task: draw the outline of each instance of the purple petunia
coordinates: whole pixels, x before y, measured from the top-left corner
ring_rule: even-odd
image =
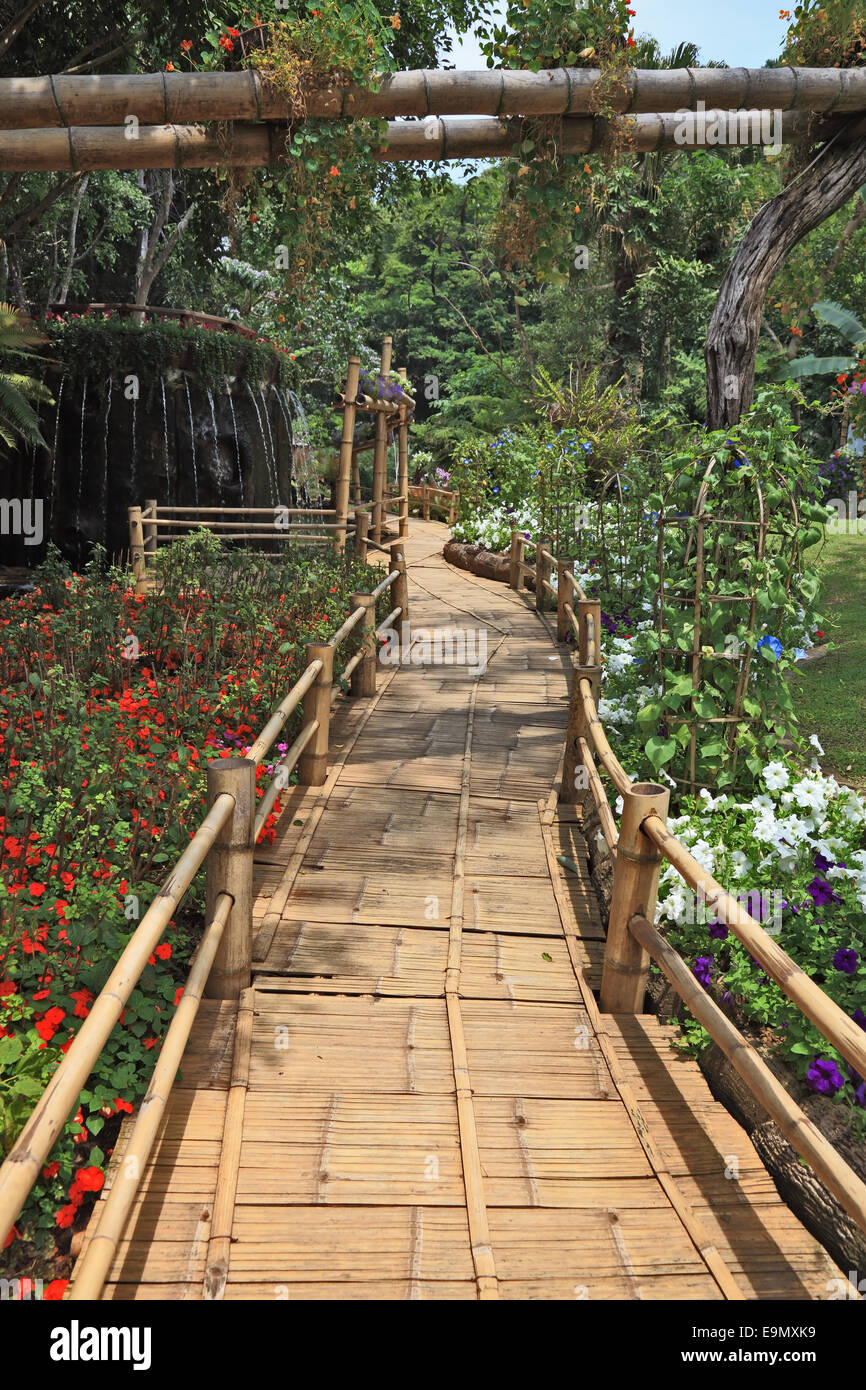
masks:
[[[851,1016],[854,1022],[862,1029],[866,1032],[866,1015],[858,1007]]]
[[[722,922],[716,920],[709,923],[709,934],[711,938],[722,940],[726,940],[729,934],[727,925]]]
[[[840,1091],[845,1084],[844,1079],[835,1062],[826,1058],[818,1057],[810,1064],[807,1074],[807,1082],[811,1089],[820,1094],[833,1095]]]
[[[814,867],[821,873],[825,873],[834,865],[822,854],[818,851],[814,856]]]
[[[701,985],[706,989],[709,985],[713,970],[714,958],[711,956],[697,957],[691,970]]]
[[[835,952],[832,962],[835,969],[841,973],[848,975],[853,975],[857,969],[859,962],[859,957],[857,952],[851,948],[841,948]]]
[[[816,875],[807,887],[807,891],[812,898],[815,906],[824,906],[834,902],[841,902],[840,896],[834,892],[828,883]]]

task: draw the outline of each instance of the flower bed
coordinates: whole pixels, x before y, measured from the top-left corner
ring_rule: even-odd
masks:
[[[208,534],[189,537],[164,556],[165,593],[136,598],[122,572],[67,574],[55,558],[37,575],[35,592],[0,604],[0,935],[0,1155],[6,1154],[159,886],[205,815],[207,759],[243,753],[306,664],[304,643],[325,639],[346,616],[350,593],[371,589],[379,573],[331,554],[272,566],[247,553],[228,554]],[[4,1241],[6,1268],[32,1273],[32,1262],[66,1251],[70,1229],[99,1187],[120,1119],[143,1096],[159,1045],[181,995],[187,964],[197,940],[204,885],[196,881],[138,983],[20,1219]],[[281,753],[299,730],[298,714],[285,728]],[[353,652],[350,642],[337,652],[336,676]],[[279,800],[261,835],[272,840]],[[262,791],[270,779],[270,768],[258,769]]]

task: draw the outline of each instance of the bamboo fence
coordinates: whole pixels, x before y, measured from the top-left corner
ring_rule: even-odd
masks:
[[[370,594],[354,594],[352,611],[326,645],[308,644],[306,669],[276,709],[244,757],[217,759],[208,764],[208,812],[139,924],[0,1169],[0,1228],[6,1237],[77,1101],[143,970],[201,866],[206,866],[206,927],[190,969],[183,996],[168,1032],[149,1087],[134,1125],[124,1167],[106,1203],[70,1297],[75,1299],[96,1298],[102,1288],[141,1182],[173,1082],[202,997],[240,1000],[251,981],[253,930],[252,860],[255,843],[278,794],[296,767],[300,784],[316,786],[325,782],[333,692],[334,652],[361,624],[361,647],[344,669],[354,695],[369,695],[376,690],[375,598],[393,588],[397,603],[385,623],[409,621],[408,589],[403,541],[391,543],[389,572]],[[302,706],[302,730],[280,762],[262,803],[256,808],[255,773],[300,702]]]
[[[536,606],[541,610],[550,587],[541,578],[545,564],[557,565],[557,627],[577,641],[560,796],[564,802],[576,802],[576,769],[586,770],[580,785],[591,791],[603,837],[614,858],[613,889],[605,950],[600,1001],[603,1012],[615,1014],[642,1012],[651,957],[655,961],[697,1019],[723,1051],[782,1132],[861,1229],[866,1230],[866,1185],[807,1117],[754,1050],[697,981],[686,963],[653,925],[661,862],[671,863],[691,890],[703,894],[708,908],[749,951],[772,980],[860,1075],[866,1075],[866,1035],[666,828],[669,790],[655,783],[633,783],[614,754],[597,713],[601,689],[601,610],[598,601],[588,599],[572,571],[572,562],[551,555],[542,539],[534,541],[515,530],[511,537],[510,584],[519,593],[533,576]],[[607,773],[624,802],[618,830],[595,762]],[[577,612],[564,596],[566,587],[576,596]],[[527,548],[535,551],[534,566],[524,559]]]

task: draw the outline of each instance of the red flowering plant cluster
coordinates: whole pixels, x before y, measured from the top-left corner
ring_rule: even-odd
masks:
[[[36,577],[33,592],[0,603],[0,1157],[8,1152],[140,919],[205,814],[207,759],[244,753],[306,664],[305,643],[327,638],[347,615],[349,593],[374,587],[377,572],[335,554],[274,564],[251,553],[229,552],[210,534],[197,532],[161,556],[162,582],[159,593],[135,597],[126,574],[94,563],[72,576],[54,551]],[[49,1254],[91,1193],[98,1191],[105,1154],[94,1141],[110,1144],[119,1123],[145,1091],[159,1043],[177,1005],[199,927],[204,885],[198,880],[150,958],[97,1065],[6,1248],[5,1262],[18,1240]],[[337,675],[354,650],[351,640],[337,651]],[[271,779],[272,767],[257,770],[261,796]],[[298,711],[282,736],[291,742],[300,728]],[[261,835],[272,840],[279,800]]]

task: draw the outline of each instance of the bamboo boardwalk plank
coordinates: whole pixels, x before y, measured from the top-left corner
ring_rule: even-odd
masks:
[[[486,639],[485,670],[415,661],[381,670],[375,699],[335,705],[327,784],[287,790],[273,843],[256,849],[255,943],[248,1073],[243,1031],[235,1062],[233,1147],[223,1147],[237,1032],[235,1006],[204,1000],[104,1294],[113,1300],[200,1299],[211,1250],[208,1288],[227,1300],[722,1299],[823,1297],[836,1268],[781,1201],[745,1132],[713,1098],[694,1061],[671,1049],[677,1031],[651,1017],[600,1016],[591,991],[599,982],[605,935],[590,875],[579,809],[548,799],[561,761],[568,708],[569,652],[552,650],[549,628],[509,589],[449,568],[440,557],[444,526],[416,522],[406,545],[413,630],[442,626]],[[118,1139],[106,1192],[122,1158],[128,1123]],[[556,863],[561,852],[579,868],[575,875]]]

